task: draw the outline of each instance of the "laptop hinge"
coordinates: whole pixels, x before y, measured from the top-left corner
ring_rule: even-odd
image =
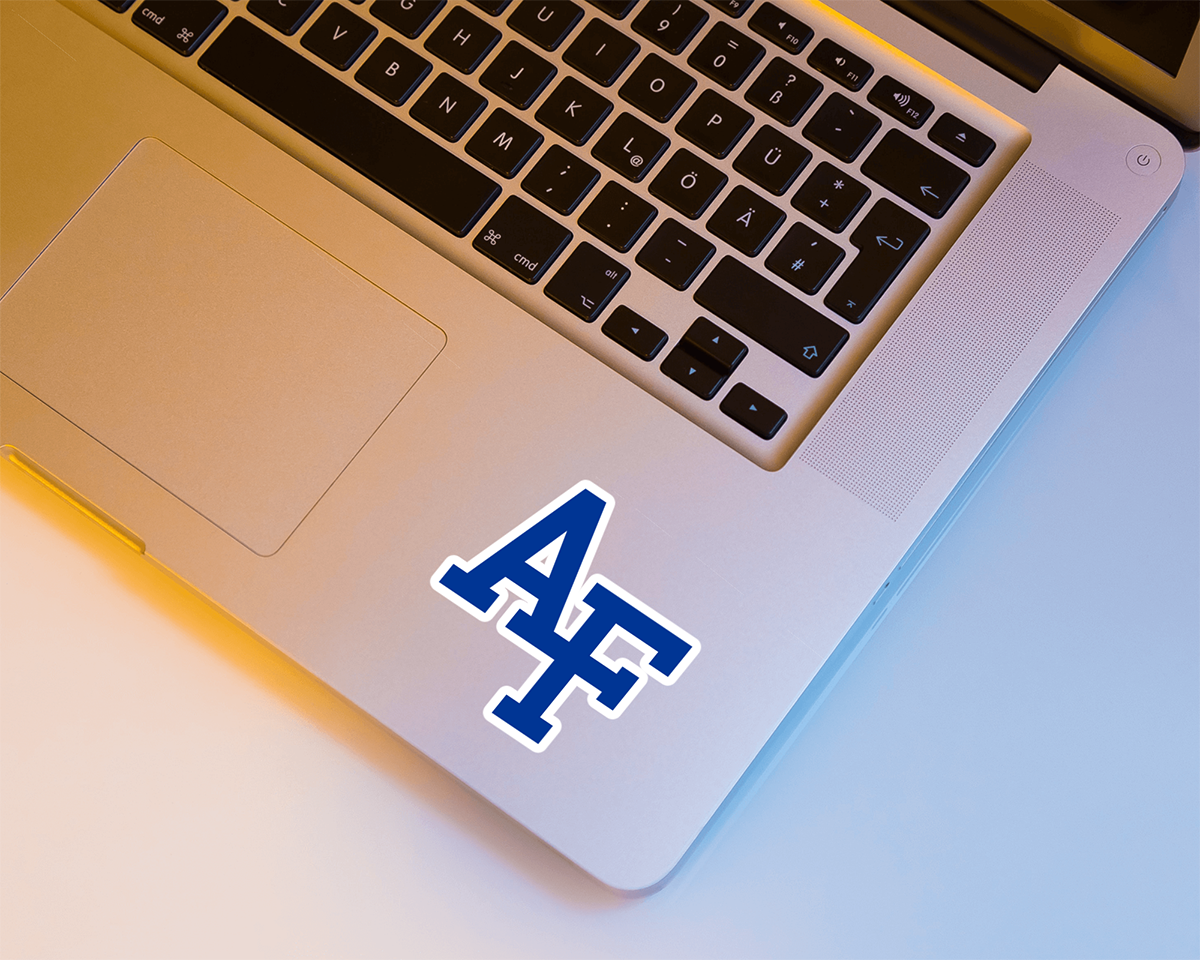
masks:
[[[961,0],[885,0],[888,4],[1033,92],[1037,91],[1061,61],[1057,54],[988,9],[975,3]]]

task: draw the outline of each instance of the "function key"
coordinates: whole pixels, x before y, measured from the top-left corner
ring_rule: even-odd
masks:
[[[785,218],[783,211],[758,197],[745,187],[739,185],[733,189],[706,224],[709,231],[727,242],[747,256],[756,256],[774,234]]]
[[[727,374],[733,371],[746,355],[747,349],[745,344],[709,320],[699,317],[689,328],[684,335],[681,342],[690,352],[702,357],[713,367]]]
[[[408,39],[414,39],[422,33],[445,4],[445,0],[377,0],[371,6],[369,12],[376,18]]]
[[[609,181],[578,218],[579,226],[620,252],[627,252],[657,215],[657,210],[652,204],[637,196],[616,182]]]
[[[634,182],[641,181],[665,151],[669,143],[668,138],[629,113],[622,113],[596,143],[591,152],[593,156],[626,178]]]
[[[848,162],[856,158],[881,125],[880,120],[873,114],[839,93],[832,93],[803,131],[805,136],[839,159]]]
[[[802,301],[783,290],[752,268],[731,257],[724,257],[697,290],[693,297],[698,303],[810,377],[819,376],[848,339],[846,331]]]
[[[672,54],[679,54],[708,20],[708,13],[695,4],[686,0],[675,2],[650,2],[634,20],[632,26],[635,31]]]
[[[893,78],[885,75],[876,84],[868,95],[868,101],[880,108],[909,127],[918,128],[924,123],[933,110],[932,102]]]
[[[533,103],[557,72],[553,65],[516,41],[509,41],[480,77],[480,83],[487,89],[496,93],[518,109],[525,109]]]
[[[737,106],[712,90],[706,90],[697,99],[676,125],[677,132],[718,159],[724,159],[752,124],[752,117],[749,112]]]
[[[754,0],[708,0],[709,4],[724,12],[731,17],[736,19],[741,17],[749,8],[752,4]]]
[[[814,78],[795,67],[784,58],[775,58],[762,72],[746,93],[746,99],[772,117],[787,126],[794,126],[823,89],[823,85]]]
[[[733,168],[776,196],[783,195],[813,156],[809,150],[770,127],[764,126],[759,128],[755,135],[734,161]]]
[[[544,49],[550,51],[555,50],[584,15],[581,8],[568,0],[523,0],[507,20],[509,26]]]
[[[929,136],[932,141],[971,165],[978,167],[988,158],[994,149],[996,142],[951,114],[943,114],[930,130]]]
[[[727,89],[737,89],[764,54],[764,47],[722,22],[718,22],[708,33],[688,59],[690,65]]]
[[[630,275],[629,269],[586,241],[580,244],[546,286],[545,294],[586,322],[593,322]]]
[[[133,22],[154,37],[183,55],[188,56],[226,15],[226,7],[215,0],[147,0],[132,14]]]
[[[851,236],[851,243],[861,251],[848,266],[824,300],[825,304],[838,315],[853,323],[860,323],[930,232],[924,222],[908,213],[890,200],[884,198],[878,201]]]
[[[870,189],[828,163],[821,163],[793,198],[791,205],[834,233],[844,230],[870,194]]]
[[[566,76],[546,99],[535,115],[537,120],[562,137],[575,145],[581,145],[587,141],[612,109],[612,103],[589,88],[574,77]]]
[[[337,69],[346,70],[366,48],[378,33],[377,28],[336,2],[325,8],[318,20],[307,30],[300,44]]]
[[[289,37],[294,34],[308,17],[320,4],[320,0],[249,0],[246,10]]]
[[[601,327],[603,333],[644,361],[652,360],[667,342],[668,338],[665,332],[624,305],[617,307]]]
[[[940,218],[947,212],[954,201],[970,181],[970,175],[900,131],[893,128],[862,164],[862,172],[929,216]]]
[[[709,165],[686,149],[679,149],[650,184],[650,192],[690,219],[696,219],[710,204],[726,183],[728,178],[724,173]]]
[[[571,213],[599,179],[599,171],[579,159],[556,143],[547,150],[522,182],[522,189],[560,214]]]
[[[527,283],[535,283],[571,240],[571,232],[518,197],[509,196],[473,241],[473,247]]]
[[[765,261],[767,269],[807,294],[814,295],[845,256],[842,248],[817,233],[803,223],[795,223]]]
[[[398,106],[404,103],[431,70],[431,63],[390,37],[386,37],[355,74],[356,81],[393,105]]]
[[[411,117],[451,142],[458,141],[487,105],[486,99],[447,73],[440,73],[410,108]]]
[[[474,71],[500,38],[501,32],[462,7],[454,7],[427,38],[424,45],[426,49],[460,71],[468,74]]]
[[[790,53],[797,53],[812,39],[813,31],[806,24],[791,15],[784,12],[772,3],[766,3],[759,7],[749,21],[750,29],[763,36]]]
[[[873,72],[873,68],[869,63],[827,38],[821,41],[808,57],[809,65],[839,83],[854,91],[861,89]]]
[[[666,219],[637,254],[635,261],[657,277],[676,289],[682,290],[689,286],[715,251],[714,245],[691,231],[674,219]]]
[[[512,178],[542,142],[543,136],[501,108],[497,108],[473,135],[466,145],[467,152],[505,178]]]
[[[736,383],[719,405],[720,411],[765,440],[772,439],[786,420],[787,415],[784,410],[743,383]]]
[[[614,19],[622,20],[635,8],[637,0],[588,0],[592,5]]]
[[[618,91],[621,97],[658,121],[667,121],[673,116],[697,84],[694,79],[656,54],[650,53],[638,66]]]
[[[626,68],[641,48],[638,44],[601,20],[593,18],[563,53],[564,61],[577,69],[591,79],[603,86],[610,86]]]

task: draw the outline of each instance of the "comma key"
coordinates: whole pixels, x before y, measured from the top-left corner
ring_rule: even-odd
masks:
[[[572,239],[571,232],[518,197],[510,196],[475,237],[473,247],[527,283],[536,282]]]

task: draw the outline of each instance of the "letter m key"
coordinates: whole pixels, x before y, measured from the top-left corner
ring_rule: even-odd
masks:
[[[555,712],[575,688],[585,691],[590,705],[607,718],[619,717],[650,678],[664,685],[673,684],[700,651],[695,639],[602,575],[587,574],[614,506],[613,498],[591,482],[584,480],[469,561],[448,556],[431,579],[432,588],[483,623],[496,619],[499,633],[537,659],[537,666],[519,689],[503,686],[484,707],[484,718],[534,752],[544,751],[562,729]],[[642,652],[639,662],[608,657],[608,647],[618,636]]]

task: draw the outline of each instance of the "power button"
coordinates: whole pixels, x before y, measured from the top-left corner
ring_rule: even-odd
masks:
[[[1141,176],[1149,176],[1157,172],[1161,165],[1161,156],[1155,148],[1149,145],[1140,144],[1131,148],[1126,155],[1126,165],[1132,172]]]

